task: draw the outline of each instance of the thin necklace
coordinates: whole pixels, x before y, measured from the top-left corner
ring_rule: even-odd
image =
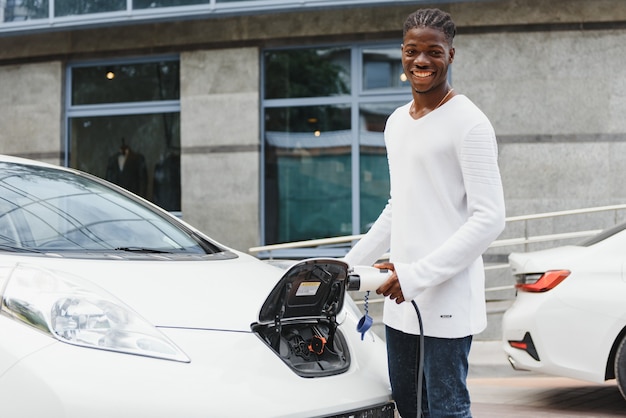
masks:
[[[441,100],[431,111],[432,112],[433,111],[442,105],[444,102],[450,95],[453,92],[454,88],[451,88]],[[415,102],[414,100],[413,103],[411,107],[413,113],[414,112],[416,111]]]
[[[453,91],[455,89],[451,88],[437,105],[433,110],[434,110],[441,106],[444,102],[449,96]]]

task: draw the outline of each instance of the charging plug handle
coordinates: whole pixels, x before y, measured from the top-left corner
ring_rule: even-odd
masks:
[[[374,291],[388,279],[389,275],[388,270],[383,270],[369,266],[354,266],[348,276],[346,289],[349,291]]]

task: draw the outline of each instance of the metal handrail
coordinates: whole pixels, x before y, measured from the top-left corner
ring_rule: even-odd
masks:
[[[505,220],[507,224],[514,222],[525,222],[524,233],[523,237],[508,239],[497,240],[492,243],[489,248],[519,245],[524,245],[541,242],[546,242],[591,236],[601,231],[597,230],[578,231],[558,234],[543,235],[531,237],[528,234],[527,221],[550,218],[610,211],[616,211],[626,209],[626,204],[620,204],[562,211],[550,212],[520,216],[508,217]],[[309,240],[253,247],[249,248],[249,253],[258,253],[266,251],[270,252],[274,250],[304,248],[347,243],[361,239],[365,234],[352,235]]]
[[[626,209],[626,204],[621,204],[617,205],[611,205],[577,209],[562,211],[548,212],[530,215],[526,215],[510,217],[506,218],[506,221],[509,222],[531,220],[554,217],[565,216],[598,212],[617,210]]]
[[[614,224],[617,224],[617,211],[626,209],[626,204],[621,204],[552,212],[548,212],[528,215],[509,217],[505,219],[507,225],[514,222],[524,222],[524,237],[495,240],[488,248],[494,248],[524,245],[525,249],[530,244],[563,240],[593,236],[602,230],[589,230],[569,232],[564,233],[532,236],[528,236],[528,222],[535,220],[567,216],[611,211],[615,211]],[[274,250],[292,249],[343,244],[358,240],[364,236],[364,234],[353,235],[277,244],[254,247],[249,249],[249,253],[258,253],[266,251],[270,253]],[[485,271],[490,271],[509,268],[509,263],[485,264]],[[485,292],[493,292],[514,289],[513,285],[507,286],[498,286],[485,288]],[[389,253],[382,255],[381,259],[389,259]],[[358,305],[362,301],[354,300]],[[370,302],[376,302],[379,301],[375,299]]]

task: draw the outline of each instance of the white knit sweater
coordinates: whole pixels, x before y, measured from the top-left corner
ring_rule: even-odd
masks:
[[[386,252],[390,250],[390,261],[394,263],[406,302],[399,304],[386,298],[383,319],[386,325],[408,333],[419,334],[419,327],[415,311],[410,301],[414,299],[419,307],[423,322],[424,335],[445,338],[456,338],[479,333],[486,328],[486,307],[484,295],[484,274],[482,254],[503,230],[505,219],[504,199],[497,159],[497,145],[494,131],[487,117],[464,95],[456,95],[442,106],[415,121],[409,114],[411,102],[395,110],[386,123],[385,138],[390,170],[391,198],[374,225],[346,256],[345,260],[351,265],[371,265]]]

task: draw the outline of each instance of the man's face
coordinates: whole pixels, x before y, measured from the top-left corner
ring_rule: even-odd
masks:
[[[413,89],[418,93],[426,93],[446,82],[448,67],[453,61],[455,50],[448,43],[444,34],[441,30],[430,28],[413,28],[407,32],[404,38],[402,48],[402,63],[404,71]]]

